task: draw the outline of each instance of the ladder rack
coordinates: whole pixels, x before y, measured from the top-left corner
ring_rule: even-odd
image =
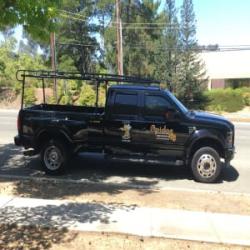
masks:
[[[160,84],[160,81],[159,81],[152,79],[147,78],[143,78],[132,76],[119,75],[111,74],[98,74],[90,73],[70,72],[56,71],[34,70],[18,70],[16,74],[16,77],[18,81],[23,81],[24,78],[50,79],[60,79],[81,80],[90,80],[99,82],[113,82],[122,83],[120,82],[139,84]]]
[[[16,79],[22,83],[22,90],[21,109],[23,109],[24,98],[25,84],[27,78],[34,78],[42,80],[43,94],[43,103],[46,103],[45,96],[45,79],[55,79],[78,80],[86,80],[90,81],[96,85],[96,108],[98,105],[99,87],[101,83],[105,83],[106,94],[107,92],[107,87],[109,83],[118,83],[116,84],[124,83],[128,83],[138,85],[142,84],[147,85],[155,84],[160,85],[160,81],[152,79],[148,79],[132,76],[119,75],[111,74],[97,74],[91,73],[69,72],[57,71],[35,70],[18,70],[16,73]]]

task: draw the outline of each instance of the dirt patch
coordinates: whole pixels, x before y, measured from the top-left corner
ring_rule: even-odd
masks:
[[[41,88],[36,88],[35,91],[36,100],[36,104],[44,103],[43,102],[43,89]],[[53,90],[50,88],[46,88],[44,89],[45,95],[45,100],[48,101],[53,95]]]
[[[195,192],[164,190],[138,189],[113,185],[91,184],[58,183],[34,180],[14,181],[0,180],[0,195],[9,195],[14,196],[35,198],[52,199],[65,199],[77,202],[95,202],[105,204],[111,204],[109,203],[119,204],[134,205],[144,207],[153,207],[177,209],[182,209],[194,211],[200,211],[224,213],[250,215],[250,195],[241,195],[221,193]]]
[[[9,89],[5,88],[7,89],[0,89],[0,108],[5,109],[20,109],[21,103],[21,94],[17,95],[16,94],[13,90]],[[43,89],[41,88],[35,88],[36,105],[37,104],[43,103]],[[45,88],[45,98],[47,102],[53,95],[53,90],[50,88]]]
[[[30,226],[4,225],[0,225],[0,247],[2,250],[31,249],[36,249],[69,250],[67,249],[76,250],[80,249],[91,250],[95,249],[102,250],[113,250],[122,249],[126,250],[137,249],[159,250],[174,249],[196,249],[211,250],[209,249],[229,250],[233,249],[238,250],[249,249],[248,247],[229,245],[218,244],[198,242],[182,240],[176,240],[163,238],[149,237],[144,237],[111,233],[103,233],[77,232],[73,231],[69,232],[65,230],[53,228],[46,228]]]
[[[16,95],[15,91],[14,91],[10,89],[6,88],[4,89],[0,89],[0,108],[9,109],[19,109],[21,104],[21,95]]]
[[[55,250],[82,249],[114,250],[121,249],[125,250],[138,249],[151,250],[184,249],[199,249],[208,250],[212,249],[225,250],[233,249],[237,250],[244,249],[250,249],[241,246],[237,246],[218,244],[207,243],[190,241],[182,240],[176,240],[163,238],[149,237],[142,237],[127,235],[104,233],[76,233],[72,232],[68,234],[73,236],[68,237],[74,239],[70,242],[62,243],[57,245],[53,245],[51,249]]]

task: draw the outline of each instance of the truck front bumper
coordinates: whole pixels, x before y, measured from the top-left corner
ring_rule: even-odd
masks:
[[[228,163],[234,158],[235,152],[235,147],[234,146],[230,148],[226,148],[225,151],[225,162]]]

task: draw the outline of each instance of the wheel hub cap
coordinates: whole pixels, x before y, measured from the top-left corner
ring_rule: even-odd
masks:
[[[203,154],[199,159],[197,164],[197,168],[200,175],[205,178],[208,178],[214,175],[216,171],[217,165],[215,158],[212,155],[208,154]]]
[[[60,149],[55,146],[50,146],[45,150],[44,157],[44,161],[47,168],[51,170],[55,170],[59,168],[61,166],[63,159]]]

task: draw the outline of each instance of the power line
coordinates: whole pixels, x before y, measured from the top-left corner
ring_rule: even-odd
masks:
[[[123,24],[127,24],[130,25],[128,24],[141,25],[165,25],[168,23],[164,22],[123,22]],[[74,15],[85,18],[88,16],[84,15],[74,12],[63,10],[59,10],[60,12],[64,12],[68,14]],[[117,22],[113,21],[110,23],[117,24]],[[171,26],[175,26],[175,25],[171,24]],[[176,27],[177,26],[179,25],[176,25]]]
[[[57,43],[58,45],[67,46],[71,45],[85,47],[100,47],[96,44],[87,44],[73,43]]]
[[[164,26],[162,25],[173,26],[179,26],[177,25],[170,25],[166,23],[160,22],[162,23],[152,22],[148,22],[150,23],[144,22],[123,22],[123,24],[129,25],[133,24],[131,25],[160,25]],[[110,23],[116,24],[116,22],[112,22]]]
[[[135,29],[144,30],[142,29],[147,30],[162,30],[164,29],[168,27],[165,27],[161,26],[163,27],[152,27],[148,26],[138,27],[134,26],[136,27],[124,27],[123,25],[122,29],[126,29],[131,30],[129,29],[137,30]],[[106,28],[115,28],[115,26],[109,26]],[[173,28],[173,30],[179,30],[179,28]]]
[[[85,18],[88,16],[84,15],[74,12],[63,10],[59,10],[59,12],[63,12],[67,14],[67,15],[71,14],[70,15],[78,16],[80,18]]]
[[[230,48],[222,48],[225,46],[221,46],[216,49],[202,48],[191,48],[188,50],[195,51],[201,51],[216,52],[235,51],[239,51],[250,50],[250,45],[244,45],[244,48],[241,47],[243,46],[237,46]],[[152,49],[156,49],[165,51],[174,50],[183,50],[183,49],[179,47],[175,47],[167,48],[163,46],[157,46],[155,47],[148,44],[140,44],[128,45],[125,43],[122,44],[127,48],[144,48],[148,50]],[[70,43],[56,43],[59,45],[66,46],[70,45],[86,47],[99,47],[99,45],[97,44],[85,44],[72,42]],[[116,43],[114,44],[108,44],[107,47],[111,47],[115,48],[116,47]]]
[[[81,19],[76,17],[70,16],[64,14],[60,14],[61,17],[62,15],[62,17],[70,19],[79,21],[84,22],[88,21],[88,19]]]
[[[168,27],[166,26],[176,27],[174,26],[178,27],[178,25],[174,25],[170,24],[170,25],[165,22],[159,22],[161,23],[155,22],[121,22],[125,25],[129,25],[142,26],[146,25],[151,26],[161,26]],[[66,16],[64,17],[75,19],[80,21],[84,21],[88,20],[88,17],[86,15],[82,15],[78,13],[73,12],[64,10],[60,10],[58,11],[63,12],[67,14],[62,14],[62,13],[59,15]],[[109,23],[116,25],[117,23],[118,22],[113,21]],[[73,15],[75,16],[72,16]],[[78,17],[75,17],[76,16]]]

